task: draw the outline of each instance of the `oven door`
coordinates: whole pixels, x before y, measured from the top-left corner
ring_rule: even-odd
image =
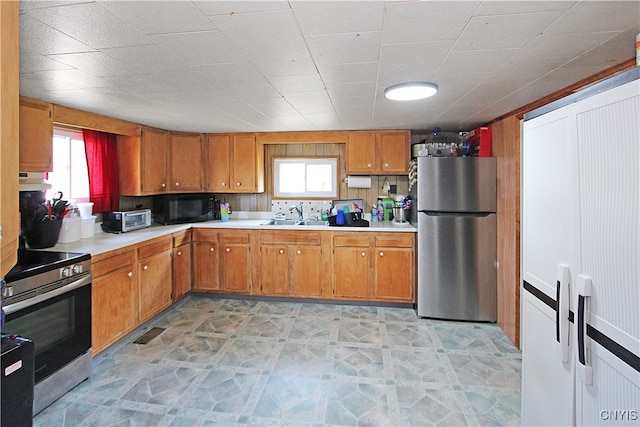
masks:
[[[33,298],[4,307],[6,315],[6,321],[2,332],[8,334],[16,334],[32,340],[35,350],[35,380],[36,384],[89,350],[91,345],[91,275],[89,274],[65,286]]]

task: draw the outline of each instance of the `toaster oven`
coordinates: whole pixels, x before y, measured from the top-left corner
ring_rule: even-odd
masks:
[[[151,209],[139,209],[141,210],[123,211],[111,211],[103,213],[103,221],[101,226],[103,231],[111,233],[121,233],[148,227],[151,225]]]

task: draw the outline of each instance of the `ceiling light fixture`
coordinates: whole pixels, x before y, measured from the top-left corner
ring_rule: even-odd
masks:
[[[386,98],[393,100],[415,100],[427,98],[436,94],[438,90],[438,86],[436,84],[428,82],[407,82],[409,83],[404,83],[393,85],[385,89],[384,94]]]

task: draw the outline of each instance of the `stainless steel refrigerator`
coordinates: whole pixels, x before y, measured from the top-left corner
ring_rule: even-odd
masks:
[[[417,277],[416,310],[419,317],[458,320],[495,322],[497,318],[496,199],[496,159],[491,157],[417,157],[417,180],[411,192],[415,205],[413,219],[417,226]]]

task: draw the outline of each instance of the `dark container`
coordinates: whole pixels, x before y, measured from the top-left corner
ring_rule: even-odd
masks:
[[[62,219],[58,219],[50,220],[47,219],[43,220],[36,220],[27,223],[25,233],[26,243],[30,248],[37,249],[49,248],[55,246],[58,240],[62,223]]]

